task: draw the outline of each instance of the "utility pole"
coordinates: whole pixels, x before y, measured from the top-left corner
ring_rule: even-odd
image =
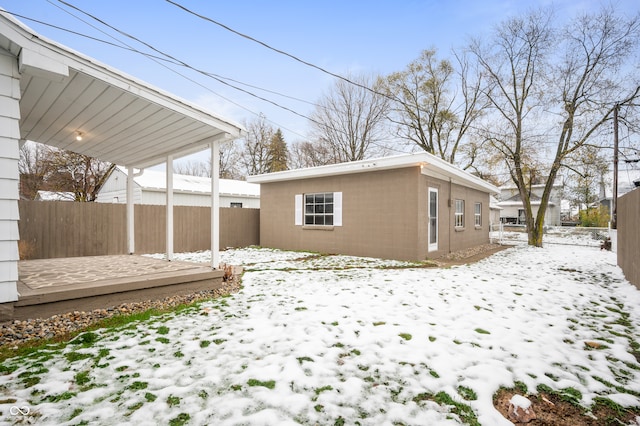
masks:
[[[611,215],[611,229],[617,229],[617,208],[618,186],[618,114],[619,106],[617,103],[614,108],[613,115],[614,149],[614,155],[613,159],[614,163],[613,175],[613,190],[611,208],[612,208]]]

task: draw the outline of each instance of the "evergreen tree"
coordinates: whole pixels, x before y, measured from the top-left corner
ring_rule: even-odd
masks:
[[[289,154],[285,140],[281,130],[278,128],[271,138],[269,145],[269,155],[268,166],[269,172],[275,172],[288,170],[288,158]]]

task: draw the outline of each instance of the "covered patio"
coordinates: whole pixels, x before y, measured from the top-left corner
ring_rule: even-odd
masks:
[[[68,48],[42,37],[4,11],[0,11],[0,187],[0,321],[14,318],[14,310],[32,306],[32,313],[53,302],[64,308],[78,310],[120,299],[178,291],[179,286],[214,285],[222,280],[223,272],[217,269],[219,260],[219,144],[241,137],[242,131],[240,126]],[[175,263],[128,256],[81,258],[20,262],[18,251],[19,147],[27,141],[33,141],[91,156],[126,167],[128,171],[128,191],[132,191],[134,177],[149,167],[166,162],[167,176],[167,225],[166,258],[173,260],[173,159],[210,148],[212,158],[211,239],[212,258],[210,267],[199,265],[189,267]],[[128,253],[135,252],[133,196],[128,196],[127,215]]]

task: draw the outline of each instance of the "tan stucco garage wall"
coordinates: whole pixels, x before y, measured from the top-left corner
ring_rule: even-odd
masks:
[[[301,250],[407,260],[423,260],[429,258],[436,258],[453,251],[489,242],[489,195],[482,192],[423,175],[418,166],[396,169],[346,174],[327,177],[300,179],[261,184],[260,245],[267,247],[294,250]],[[295,195],[319,192],[342,192],[342,226],[305,226],[295,225]],[[439,192],[439,242],[437,251],[428,251],[427,229],[428,223],[428,187],[437,187]],[[465,200],[465,228],[453,231],[454,201],[457,197]],[[474,227],[474,202],[482,203],[482,227]]]
[[[418,255],[418,191],[421,178],[419,167],[349,174],[261,184],[261,230],[260,245],[267,247],[377,257],[381,258],[416,259]],[[318,192],[342,192],[342,226],[320,227],[295,226],[295,194],[317,193]]]

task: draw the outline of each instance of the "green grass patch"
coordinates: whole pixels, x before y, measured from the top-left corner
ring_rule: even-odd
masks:
[[[299,364],[303,364],[303,362],[313,362],[315,361],[311,358],[307,356],[303,356],[305,357],[300,357],[296,358],[299,363]]]
[[[180,413],[178,416],[170,420],[169,423],[170,426],[182,426],[187,424],[190,420],[190,415],[187,413]]]
[[[89,383],[91,380],[89,371],[78,372],[74,377],[74,380],[78,386],[83,386]]]
[[[333,390],[333,387],[331,385],[327,385],[319,388],[315,388],[313,392],[317,395],[321,394],[322,392],[329,391]]]
[[[66,400],[69,400],[75,397],[77,394],[73,392],[64,392],[64,393],[56,395],[50,395],[44,398],[44,401],[55,403]]]
[[[80,408],[76,408],[72,413],[69,418],[69,420],[71,420],[81,414],[84,411]]]
[[[200,341],[200,347],[202,348],[206,348],[211,345],[211,341],[207,340],[204,340]]]
[[[140,401],[140,402],[133,404],[127,407],[127,409],[130,411],[124,415],[126,416],[128,416],[130,415],[137,410],[141,408],[144,404],[144,402]]]
[[[144,396],[145,400],[148,402],[154,402],[157,398],[158,397],[154,394],[149,392],[146,392]]]
[[[247,385],[251,387],[261,386],[270,389],[274,389],[275,387],[276,382],[273,380],[266,381],[262,381],[255,379],[250,379],[247,381]]]
[[[36,385],[40,383],[41,378],[37,376],[29,376],[22,380],[21,382],[25,388],[28,388]]]
[[[168,334],[170,330],[168,327],[164,326],[161,326],[156,330],[158,334],[162,335],[166,335]]]
[[[169,406],[171,407],[176,406],[180,404],[181,400],[180,398],[176,396],[170,395],[167,399],[166,401]]]
[[[166,344],[170,343],[170,339],[169,339],[165,337],[159,337],[155,339],[155,340],[161,343]]]
[[[69,352],[64,354],[64,356],[67,360],[70,363],[85,359],[91,358],[94,356],[93,355],[86,353],[81,353],[73,351],[74,352]]]
[[[148,387],[148,383],[146,382],[138,381],[134,381],[132,384],[127,387],[127,389],[134,391],[143,390],[147,388]]]
[[[378,322],[373,322],[373,326],[381,326],[386,324],[386,322],[382,321],[376,321]]]
[[[453,400],[446,392],[439,392],[436,394],[422,393],[414,397],[412,400],[418,404],[422,401],[428,400],[433,401],[442,406],[451,406],[450,411],[455,414],[458,415],[463,422],[471,426],[481,426],[477,419],[477,417],[470,406]]]
[[[464,386],[459,386],[457,389],[458,394],[464,399],[468,401],[473,401],[477,400],[477,396],[476,392],[472,389]]]
[[[80,345],[85,348],[92,347],[99,338],[98,334],[91,332],[86,332],[79,335],[69,343],[75,345]]]
[[[491,334],[490,332],[481,328],[476,328],[475,331],[476,332],[480,334]]]
[[[213,342],[214,343],[217,345],[219,345],[225,342],[227,340],[225,339],[214,339]]]
[[[407,341],[411,340],[412,339],[412,335],[408,333],[400,333],[399,336],[400,337]]]

